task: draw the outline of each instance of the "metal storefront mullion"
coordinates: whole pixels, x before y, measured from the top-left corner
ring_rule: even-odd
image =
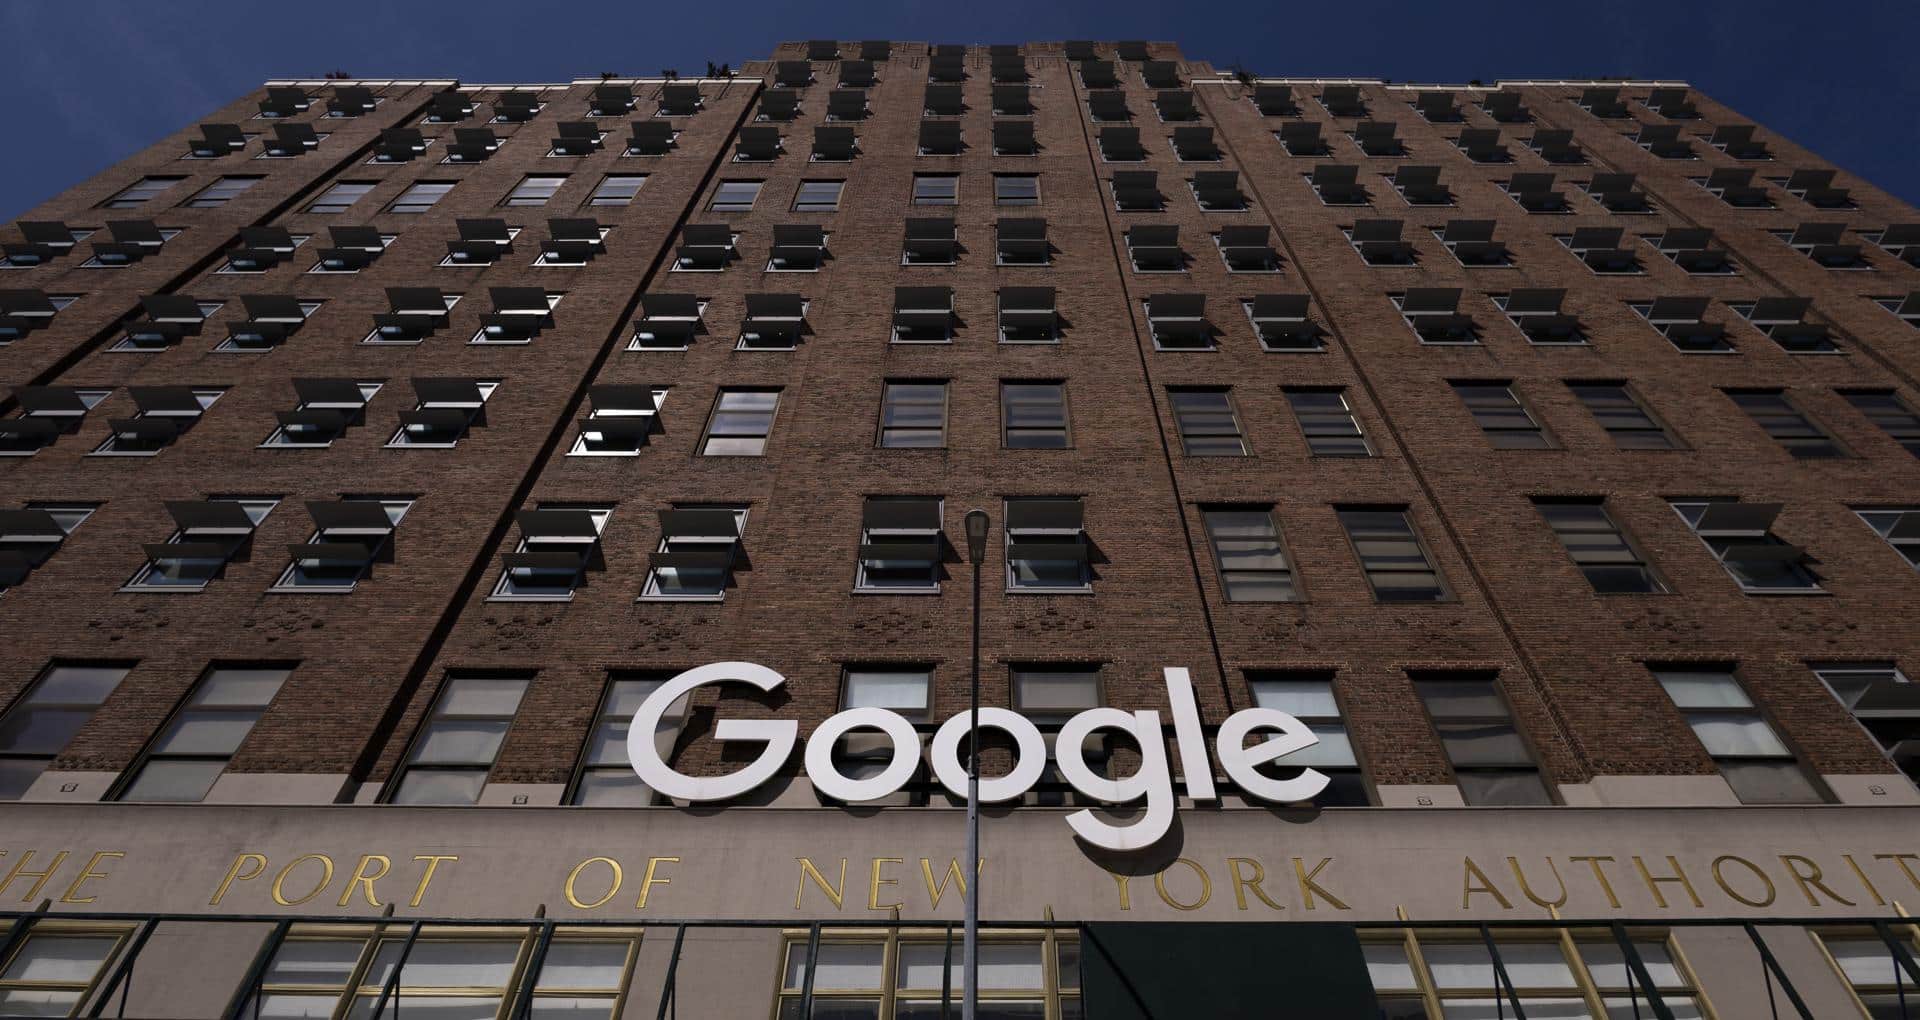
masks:
[[[656,1016],[658,1020],[667,1020],[670,1007],[677,1016],[677,999],[676,994],[677,972],[683,947],[686,925],[683,923],[676,926],[675,938],[671,952],[667,970],[663,980],[661,995]],[[782,966],[785,963],[783,953]],[[776,992],[776,1003],[779,996]]]
[[[1658,1020],[1675,1020],[1672,1011],[1664,1002],[1643,961],[1623,925],[1616,921],[1610,925],[1611,931],[1623,954],[1624,961],[1633,979],[1645,993],[1648,1005]],[[1634,1008],[1638,1017],[1638,1004],[1636,1000]]]
[[[1763,972],[1770,980],[1777,979],[1783,992],[1803,1020],[1815,1020],[1806,1003],[1785,973],[1758,931],[1750,921],[1742,926],[1759,953],[1763,966]]]
[[[801,1017],[810,1018],[813,1013],[815,975],[821,930],[821,922],[815,921],[809,927],[801,996]]]
[[[388,1000],[394,996],[399,984],[404,967],[422,928],[422,921],[416,920],[410,924],[391,974],[383,985],[381,992],[374,1004],[371,1015],[376,1020],[383,1016]],[[374,950],[373,961],[377,962],[380,943],[379,933],[371,940]]]
[[[1504,987],[1506,996],[1514,1010],[1514,1020],[1527,1020],[1524,1009],[1505,966],[1490,928],[1484,923],[1478,927],[1488,953],[1496,976],[1495,997],[1497,1001],[1500,996],[1500,990]]]
[[[506,1015],[509,1020],[521,1020],[531,1012],[535,986],[538,982],[545,956],[553,938],[555,922],[543,919],[537,926],[537,934],[520,980],[517,993],[513,996],[511,1008]]]
[[[100,1017],[107,1002],[124,981],[126,990],[116,1015],[124,1017],[127,999],[131,986],[131,971],[138,954],[144,947],[158,923],[158,918],[149,918],[140,925],[131,941],[116,945],[116,950],[119,955],[107,980],[100,985],[92,1006],[86,1016],[91,1017]]]

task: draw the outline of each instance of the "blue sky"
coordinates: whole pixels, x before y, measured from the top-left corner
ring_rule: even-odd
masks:
[[[1912,203],[1920,204],[1920,80],[1912,54],[1920,42],[1920,0],[1876,0],[1867,3],[1596,0],[1427,0],[1418,4],[1333,0],[1192,3],[1178,0],[842,0],[836,3],[682,0],[594,5],[538,0],[243,2],[228,0],[0,0],[0,90],[8,136],[36,140],[0,158],[0,220],[7,220],[270,78],[345,72],[364,77],[454,77],[472,81],[561,81],[606,71],[640,75],[765,56],[777,40],[817,37],[972,42],[1140,38],[1177,41],[1189,56],[1266,74],[1379,76],[1405,81],[1629,75],[1683,78],[1758,122],[1801,143]]]

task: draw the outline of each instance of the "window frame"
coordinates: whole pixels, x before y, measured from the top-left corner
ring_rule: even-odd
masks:
[[[415,725],[407,746],[379,798],[381,804],[413,806],[463,806],[461,802],[433,801],[404,801],[400,799],[408,779],[414,772],[443,773],[480,771],[480,780],[472,801],[464,802],[464,806],[478,806],[503,748],[512,736],[518,715],[537,676],[536,671],[500,670],[445,670],[429,704]],[[456,715],[443,714],[449,695],[459,681],[466,679],[493,680],[519,680],[520,689],[511,712],[504,717],[506,724],[493,748],[491,756],[483,767],[475,761],[421,763],[418,759],[435,722],[444,720],[486,722],[502,719],[500,715],[467,713]]]
[[[927,380],[907,378],[890,378],[882,381],[882,397],[876,431],[875,446],[880,449],[943,449],[947,448],[951,406],[951,379]],[[908,387],[938,385],[941,391],[940,412],[940,423],[937,430],[939,442],[932,444],[891,444],[887,442],[889,431],[916,435],[932,431],[922,426],[888,425],[888,414],[893,388],[897,386]],[[925,406],[927,402],[905,401],[905,406]]]
[[[113,802],[159,803],[201,803],[217,784],[259,723],[272,709],[274,703],[298,667],[298,662],[264,663],[217,662],[207,666],[119,776],[102,800]],[[131,796],[139,787],[141,778],[157,762],[220,762],[220,767],[199,797],[190,800],[159,797]],[[190,714],[207,715],[224,718],[251,714],[252,718],[234,743],[232,749],[223,755],[204,751],[170,751],[161,746],[182,729]],[[196,702],[217,675],[227,672],[281,672],[281,677],[263,703],[239,706]]]
[[[1305,603],[1309,601],[1278,518],[1276,506],[1269,504],[1232,504],[1198,504],[1203,531],[1212,557],[1223,600],[1232,603],[1261,604],[1282,603]],[[1283,565],[1278,568],[1229,568],[1222,546],[1222,535],[1217,532],[1214,519],[1215,514],[1254,515],[1264,517],[1270,534],[1259,538],[1270,539]],[[1236,597],[1229,573],[1257,575],[1284,582],[1286,593],[1283,597],[1271,598]]]
[[[1428,604],[1454,602],[1457,598],[1445,575],[1411,516],[1412,505],[1343,504],[1334,506],[1335,513],[1351,552],[1367,580],[1376,604]],[[1350,513],[1396,513],[1406,528],[1409,538],[1421,554],[1426,568],[1424,572],[1433,575],[1435,596],[1428,598],[1384,598],[1373,578],[1375,571],[1360,550],[1359,541],[1345,516]],[[1406,568],[1377,571],[1388,574],[1418,574],[1424,571]]]

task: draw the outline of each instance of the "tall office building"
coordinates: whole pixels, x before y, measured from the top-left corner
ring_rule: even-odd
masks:
[[[983,891],[982,1017],[1894,1017],[1920,1013],[1911,907],[1920,901],[1920,687],[1920,259],[1920,213],[1677,81],[1528,81],[1430,86],[1237,76],[1153,42],[980,46],[800,42],[728,76],[510,85],[351,79],[271,82],[5,227],[0,338],[0,980],[0,1015],[172,1017],[957,1017],[963,888]],[[979,878],[965,864],[962,797],[976,635],[986,799]],[[976,569],[962,519],[976,507],[991,525]]]

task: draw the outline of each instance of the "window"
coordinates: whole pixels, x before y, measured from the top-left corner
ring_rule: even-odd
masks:
[[[1811,592],[1821,590],[1817,579],[1806,563],[1806,553],[1771,534],[1769,530],[1782,505],[1776,504],[1742,503],[1733,498],[1715,498],[1675,500],[1670,504],[1747,593]]]
[[[1055,290],[1051,287],[1003,287],[998,292],[998,326],[999,342],[1009,344],[1057,344],[1061,340]]]
[[[1319,806],[1368,806],[1371,802],[1368,784],[1357,758],[1338,703],[1332,673],[1310,672],[1248,671],[1246,677],[1255,707],[1281,710],[1299,719],[1318,739],[1318,744],[1288,756],[1284,765],[1269,763],[1259,768],[1277,779],[1291,779],[1303,769],[1311,767],[1329,778],[1329,785],[1312,801]]]
[[[349,428],[364,425],[366,405],[384,384],[378,380],[358,381],[347,379],[303,379],[293,383],[300,400],[294,411],[276,413],[280,425],[261,443],[262,447],[289,448],[327,448]]]
[[[1920,569],[1920,507],[1869,508],[1857,507],[1853,510],[1863,521],[1885,540],[1913,566]]]
[[[1565,549],[1598,593],[1664,593],[1668,589],[1646,564],[1645,559],[1612,520],[1601,501],[1567,501],[1536,499],[1534,503]]]
[[[1423,703],[1467,805],[1544,805],[1553,803],[1533,756],[1518,731],[1495,676],[1487,674],[1420,673],[1412,677],[1415,690]]]
[[[42,922],[27,932],[0,972],[0,1013],[9,1016],[76,1017],[82,1005],[95,990],[108,964],[118,954],[127,929],[71,926],[58,922]]]
[[[806,328],[805,316],[808,303],[802,295],[755,293],[746,295],[746,311],[736,349],[792,351],[800,343]]]
[[[252,177],[225,176],[218,179],[184,203],[186,208],[212,208],[222,206],[255,185],[262,178]]]
[[[1364,570],[1377,600],[1387,602],[1443,601],[1451,596],[1409,521],[1405,507],[1379,508],[1337,508],[1337,515]]]
[[[389,212],[397,214],[417,214],[427,212],[443,196],[452,190],[456,182],[421,181],[409,186],[388,208]]]
[[[878,445],[883,448],[937,448],[945,446],[948,386],[946,381],[887,381],[884,385],[879,427]]]
[[[402,1013],[454,1013],[469,1017],[499,1017],[518,993],[538,932],[523,926],[497,928],[424,926],[411,942],[402,925],[392,926],[374,942],[375,930],[366,926],[298,925],[278,944],[262,975],[258,998],[239,1003],[232,1015],[267,1017],[369,1016],[390,980],[394,985],[388,1009]],[[638,930],[602,927],[574,929],[557,927],[531,988],[531,1016],[611,1017],[626,993],[642,936]],[[404,953],[406,959],[395,981],[394,968]]]
[[[485,426],[485,405],[499,385],[499,381],[456,378],[414,377],[413,382],[418,400],[414,409],[401,412],[401,426],[386,444],[391,448],[453,448],[472,428]]]
[[[106,389],[82,389],[50,386],[23,388],[15,393],[23,411],[18,417],[0,420],[0,456],[32,456],[44,447],[55,443],[60,435],[73,433],[78,430],[88,412],[112,393]]]
[[[641,703],[661,686],[667,675],[615,670],[611,672],[583,751],[568,803],[587,806],[624,807],[644,807],[654,803],[654,793],[632,769],[627,746],[632,719]],[[662,715],[655,736],[656,748],[664,759],[670,756],[691,696],[683,696]]]
[[[304,209],[307,213],[328,214],[344,212],[376,187],[376,182],[348,182],[336,182]]]
[[[817,947],[812,983],[814,1017],[841,1020],[884,1017],[940,1017],[944,1000],[958,1017],[963,979],[960,945],[941,933],[910,931],[885,939],[855,931],[837,932],[827,929]],[[1070,937],[984,930],[978,948],[979,1009],[981,1017],[1081,1017],[1078,941]],[[800,1012],[808,977],[808,940],[803,936],[787,941],[776,1020],[803,1020]]]
[[[349,496],[335,502],[309,502],[307,506],[316,526],[305,546],[289,546],[292,560],[275,585],[276,590],[289,591],[297,590],[348,592],[370,575],[375,562],[390,562],[393,532],[412,505],[413,499]]]
[[[227,563],[248,558],[254,530],[277,505],[276,498],[216,497],[203,502],[169,501],[165,507],[178,526],[166,542],[143,547],[148,560],[125,585],[127,590],[183,591],[204,589],[211,581],[222,577]]]
[[[1246,456],[1250,452],[1242,434],[1229,388],[1169,388],[1168,394],[1169,403],[1185,453],[1189,456]]]
[[[952,342],[954,322],[952,288],[945,286],[895,287],[895,301],[890,343],[929,343],[942,344]]]
[[[197,802],[203,800],[286,680],[291,668],[211,668],[206,672],[154,742],[148,746],[113,799],[129,801]]]
[[[661,513],[661,542],[650,560],[650,571],[641,598],[707,601],[721,601],[733,581],[733,567],[739,555],[749,508],[743,505],[675,504],[673,509]]]
[[[764,182],[757,180],[725,180],[718,183],[709,207],[710,211],[727,212],[745,212],[751,210]]]
[[[708,456],[763,456],[781,393],[779,389],[721,389],[715,402],[702,443],[702,454]]]
[[[1283,391],[1312,454],[1316,456],[1369,457],[1373,452],[1342,391],[1338,389],[1287,388]]]
[[[1742,803],[1753,804],[1790,803],[1818,803],[1827,799],[1802,770],[1794,752],[1783,741],[1727,665],[1651,665],[1650,669]]]
[[[1064,449],[1071,447],[1065,382],[1001,382],[1001,397],[1004,446],[1009,449]]]
[[[1057,806],[1094,803],[1069,784],[1058,768],[1058,737],[1061,726],[1075,714],[1104,705],[1099,664],[1030,664],[1010,666],[1009,677],[1013,710],[1029,718],[1041,732],[1048,754],[1040,777],[1022,802],[1034,806]],[[1105,775],[1110,754],[1107,736],[1089,736],[1080,749],[1083,760],[1096,775]]]
[[[1913,741],[1920,738],[1920,700],[1913,697],[1917,690],[1893,662],[1809,663],[1814,672],[1897,767],[1911,779],[1920,783],[1920,757],[1910,753]]]
[[[1619,449],[1669,450],[1681,447],[1678,440],[1643,406],[1625,383],[1609,382],[1569,382],[1568,387],[1587,409]]]
[[[937,498],[881,496],[864,499],[855,587],[859,590],[894,592],[938,592],[945,550],[942,534],[943,501]]]
[[[844,182],[839,180],[805,180],[800,183],[793,205],[794,211],[817,212],[833,212],[838,210]]]
[[[1400,294],[1390,294],[1389,298],[1424,345],[1471,345],[1480,343],[1477,326],[1471,316],[1458,312],[1460,290],[1456,288],[1414,288]]]
[[[66,540],[100,505],[93,503],[56,503],[33,501],[20,510],[0,510],[0,593],[27,580],[31,573],[46,562]]]
[[[570,601],[576,589],[587,583],[585,572],[604,570],[599,540],[614,508],[605,505],[541,504],[535,508],[515,514],[521,537],[513,552],[502,555],[503,569],[491,597],[500,600]]]
[[[565,183],[567,175],[527,175],[521,179],[503,200],[501,204],[507,207],[544,207]],[[397,209],[393,211],[415,211]]]
[[[1261,294],[1242,304],[1260,341],[1262,350],[1271,353],[1308,353],[1325,351],[1324,329],[1310,318],[1309,297],[1305,294]]]
[[[1229,602],[1284,602],[1302,599],[1271,507],[1202,507],[1201,513],[1225,595]]]
[[[996,205],[1005,206],[1028,206],[1040,204],[1040,188],[1038,176],[1029,174],[995,174],[993,178],[994,182],[994,200]]]
[[[901,265],[955,265],[958,250],[954,220],[948,217],[938,218],[909,218],[906,223],[901,260]]]
[[[1006,266],[1043,266],[1051,264],[1052,249],[1047,237],[1046,220],[1039,218],[1023,219],[1001,218],[996,221],[996,264]]]
[[[619,174],[611,174],[603,177],[589,197],[586,205],[591,206],[628,206],[647,181],[647,175]]]
[[[1727,396],[1772,438],[1797,459],[1828,459],[1845,457],[1849,454],[1839,443],[1808,417],[1781,390],[1726,390]]]
[[[0,801],[19,800],[87,723],[98,708],[115,691],[130,670],[127,666],[99,664],[55,664],[49,665],[32,686],[0,715]]]
[[[1206,294],[1152,294],[1144,300],[1149,329],[1156,351],[1210,351],[1216,349],[1217,331],[1205,315]]]
[[[669,392],[669,388],[610,384],[595,384],[588,389],[592,410],[583,422],[569,456],[636,456],[652,434],[661,429],[659,413]]]
[[[956,205],[958,200],[958,174],[915,174],[913,178],[912,204],[917,205]]]
[[[446,677],[409,750],[407,758],[388,795],[389,803],[415,805],[470,805],[478,802],[487,778],[531,679],[525,675],[451,674]]]
[[[1010,498],[1005,502],[1004,531],[1008,590],[1090,591],[1092,576],[1089,563],[1091,547],[1084,529],[1084,507],[1081,498]]]
[[[1870,929],[1816,932],[1817,936],[1866,1016],[1876,1020],[1894,1020],[1914,1009],[1920,997],[1913,987],[1915,983],[1896,951],[1895,946]],[[1914,951],[1910,943],[1903,943],[1900,947],[1911,960]]]
[[[151,200],[180,182],[183,177],[144,177],[138,182],[117,193],[103,203],[103,207],[109,209],[134,208]]]
[[[1839,394],[1859,411],[1868,421],[1877,426],[1916,457],[1920,457],[1920,416],[1893,390],[1842,390]]]
[[[1430,1015],[1423,1003],[1437,1000],[1445,1017],[1483,1017],[1514,1013],[1516,998],[1528,1017],[1651,1017],[1650,990],[1640,982],[1614,935],[1602,928],[1584,932],[1577,929],[1543,929],[1532,935],[1503,935],[1494,943],[1505,978],[1500,977],[1484,939],[1458,933],[1412,931],[1363,939],[1362,948],[1384,1018],[1423,1018]],[[1628,937],[1634,953],[1670,1014],[1683,1019],[1705,1016],[1700,993],[1663,934],[1634,931]]]
[[[1499,382],[1455,382],[1450,384],[1494,449],[1551,449],[1557,445],[1521,403],[1508,384]]]
[[[1703,320],[1711,299],[1704,297],[1662,297],[1649,302],[1631,302],[1630,307],[1683,353],[1702,353],[1721,354],[1736,353],[1736,347],[1726,338],[1724,325]]]

